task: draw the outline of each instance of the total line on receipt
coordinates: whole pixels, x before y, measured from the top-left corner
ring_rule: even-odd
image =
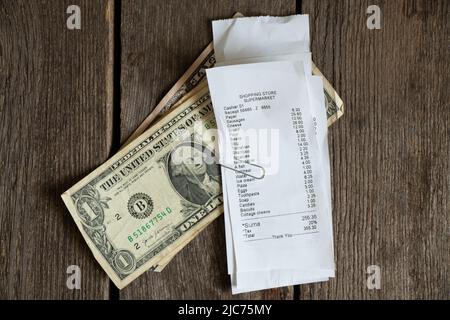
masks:
[[[251,242],[267,240],[276,240],[281,238],[277,238],[274,236],[270,237],[269,237],[257,239],[246,240],[243,242]],[[320,232],[318,231],[314,231],[316,232],[310,232],[295,234],[289,234],[289,238],[291,238],[297,236],[307,235],[312,234],[316,234]]]

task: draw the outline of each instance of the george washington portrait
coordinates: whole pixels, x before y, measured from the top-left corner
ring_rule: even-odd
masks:
[[[173,150],[169,156],[167,165],[170,181],[177,192],[186,200],[197,205],[204,205],[211,199],[215,197],[221,193],[220,178],[220,171],[218,166],[214,161],[214,152],[202,144],[192,142],[188,142],[179,145]]]

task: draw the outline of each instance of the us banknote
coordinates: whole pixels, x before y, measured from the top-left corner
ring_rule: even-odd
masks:
[[[179,250],[209,223],[222,213],[222,201],[220,177],[220,171],[215,161],[215,121],[208,89],[204,88],[175,108],[142,135],[62,195],[64,201],[81,233],[97,260],[118,288],[122,288],[146,271],[150,270]]]

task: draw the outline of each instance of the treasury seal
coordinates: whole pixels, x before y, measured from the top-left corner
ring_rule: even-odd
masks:
[[[151,198],[147,194],[141,193],[137,193],[130,197],[130,198],[127,205],[129,213],[135,218],[138,219],[144,219],[148,217],[149,217],[153,210],[153,202]]]

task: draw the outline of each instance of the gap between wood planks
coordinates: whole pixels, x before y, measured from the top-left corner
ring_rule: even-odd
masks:
[[[113,13],[112,25],[110,27],[112,30],[111,45],[110,50],[112,50],[111,54],[113,67],[112,78],[113,85],[112,100],[113,105],[112,124],[112,135],[110,157],[114,155],[120,148],[121,142],[121,14],[122,4],[121,0],[110,0],[110,8]],[[116,301],[120,300],[120,291],[110,279],[109,290],[109,300]],[[300,285],[295,285],[294,287],[293,300],[299,300],[300,296]],[[302,0],[296,0],[296,14],[302,14]]]
[[[121,7],[122,5],[121,0],[110,0],[110,6],[112,6],[113,14],[112,26],[111,26],[113,34],[111,48],[112,48],[113,66],[113,88],[112,97],[113,103],[112,126],[112,140],[110,153],[110,157],[116,153],[120,149],[121,141],[121,86]],[[120,291],[110,279],[109,284],[109,299],[115,301],[120,300]]]

